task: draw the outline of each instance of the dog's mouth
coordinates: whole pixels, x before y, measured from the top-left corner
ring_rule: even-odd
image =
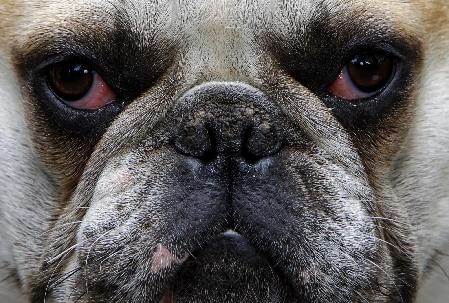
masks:
[[[367,300],[386,302],[399,291],[392,286],[399,285],[388,250],[382,245],[373,230],[374,224],[358,205],[350,200],[320,200],[319,196],[308,199],[302,198],[311,193],[300,187],[293,187],[284,172],[289,160],[275,158],[252,165],[245,164],[235,165],[234,177],[227,178],[219,160],[211,164],[200,166],[190,160],[174,161],[170,153],[165,153],[168,168],[172,160],[176,168],[175,182],[166,179],[167,188],[162,195],[152,194],[158,198],[148,203],[137,203],[136,192],[129,190],[119,196],[110,193],[105,197],[98,194],[94,196],[100,203],[92,203],[78,233],[75,264],[82,269],[76,275],[63,283],[57,282],[57,289],[54,293],[75,302],[153,302],[157,303],[210,302],[280,302],[363,302]],[[153,184],[150,183],[141,194],[146,198]],[[66,268],[64,278],[77,268]],[[225,185],[232,180],[232,193]],[[121,204],[129,198],[133,203]],[[54,272],[47,270],[49,277]],[[157,161],[165,161],[162,156]],[[133,211],[126,209],[132,205]]]
[[[166,289],[159,295],[162,299],[157,299],[158,303],[192,302],[294,302],[294,292],[290,286],[288,281],[276,265],[271,263],[266,257],[250,244],[246,238],[231,230],[221,234],[205,245],[202,249],[195,252],[183,262],[178,271],[167,283]]]
[[[266,249],[265,245],[232,230],[228,230],[205,242],[196,244],[197,249],[190,252],[184,256],[169,246],[159,245],[152,253],[136,250],[132,256],[122,252],[109,252],[106,256],[90,246],[86,253],[92,256],[81,253],[77,262],[82,267],[72,284],[68,281],[60,285],[62,290],[71,289],[68,302],[153,302],[157,303],[218,302],[234,303],[243,302],[279,303],[310,302],[366,302],[363,300],[376,300],[380,302],[390,302],[385,295],[379,295],[377,287],[382,283],[382,273],[373,261],[353,260],[351,265],[345,257],[335,257],[336,252],[330,248],[324,253],[332,256],[318,258],[319,252],[315,251],[298,254],[298,247],[283,246],[280,253]],[[391,298],[396,295],[389,290],[385,290]]]
[[[129,262],[128,268],[124,268],[121,259],[107,260],[110,255],[98,259],[93,256],[80,272],[72,288],[74,287],[78,302],[145,302],[166,303],[209,302],[258,302],[265,303],[298,302],[299,295],[286,275],[289,270],[282,261],[272,261],[269,256],[261,251],[244,236],[231,229],[218,235],[205,243],[197,244],[198,249],[180,257],[168,247],[159,244],[154,251],[148,262],[143,261],[145,253],[141,252],[138,256],[130,257],[125,262]],[[78,263],[85,262],[87,257],[82,254]],[[135,259],[139,259],[139,265],[135,266]]]

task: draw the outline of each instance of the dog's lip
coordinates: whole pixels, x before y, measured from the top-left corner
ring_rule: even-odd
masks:
[[[251,243],[246,237],[231,229],[219,234],[212,240],[208,242],[200,249],[195,252],[182,263],[178,263],[179,266],[177,270],[176,278],[178,278],[182,281],[186,281],[186,269],[188,273],[187,276],[189,280],[192,275],[196,275],[196,271],[189,272],[189,263],[193,262],[208,263],[219,255],[224,259],[231,255],[253,268],[263,267],[270,263],[266,258],[264,254],[260,253]],[[160,294],[159,299],[160,297],[159,303],[171,303],[176,302],[178,296],[177,281],[173,280],[165,286],[165,291]],[[277,276],[287,283],[287,281],[281,272],[275,270]],[[274,269],[270,266],[270,270],[274,273]]]

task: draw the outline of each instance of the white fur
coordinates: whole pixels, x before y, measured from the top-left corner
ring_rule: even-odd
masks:
[[[0,277],[10,274],[6,271],[10,268],[17,268],[17,264],[25,271],[17,273],[22,282],[26,284],[26,278],[21,274],[36,267],[38,263],[36,259],[41,252],[40,241],[36,241],[36,236],[44,233],[46,226],[42,223],[48,220],[30,221],[30,218],[48,218],[50,211],[49,200],[51,189],[48,178],[39,166],[39,162],[32,152],[30,140],[23,116],[22,98],[14,78],[8,77],[12,72],[5,62],[0,61],[0,105],[1,109],[0,114],[0,201],[0,265],[9,265],[0,272]],[[13,285],[7,280],[0,284],[0,294],[18,299],[21,297]],[[15,302],[11,298],[9,302]]]
[[[416,116],[406,142],[401,152],[401,158],[405,157],[395,190],[400,200],[407,205],[412,222],[416,223],[415,227],[419,246],[419,263],[421,271],[433,256],[432,252],[436,249],[449,253],[449,57],[446,53],[449,49],[449,43],[443,44],[441,39],[449,39],[449,33],[442,33],[433,40],[427,40],[425,68],[417,104]],[[22,98],[18,84],[4,55],[0,53],[0,264],[9,264],[0,271],[0,280],[8,273],[7,269],[20,267],[19,276],[25,285],[27,282],[23,272],[32,271],[39,263],[36,259],[42,254],[42,244],[39,240],[46,229],[45,223],[52,210],[50,201],[53,189],[51,181],[34,153],[24,116]],[[230,23],[228,27],[206,28],[200,29],[202,41],[190,41],[194,46],[186,56],[193,66],[208,66],[207,70],[213,74],[210,78],[225,81],[233,78],[229,67],[244,65],[240,60],[256,60],[255,56],[242,55],[249,50],[239,49],[237,44],[232,48],[223,47],[225,41],[217,41],[217,37],[229,38],[245,32],[239,25]],[[435,271],[427,275],[431,278],[424,284],[419,295],[419,303],[447,303],[449,296],[449,282],[440,268],[436,267]],[[0,284],[0,300],[5,303],[26,302],[12,283],[4,282]],[[291,4],[290,12],[301,11],[301,29],[315,13],[309,1],[298,1]],[[233,11],[229,5],[224,5],[219,17],[228,21],[239,11],[237,1]],[[449,257],[436,259],[449,272]],[[218,3],[205,1],[201,7],[205,10]],[[23,221],[22,218],[40,218],[39,222],[35,221]],[[171,8],[173,15],[180,8],[175,5]],[[31,14],[29,20],[33,19],[37,22],[42,21]],[[276,6],[273,1],[266,1],[266,5]],[[209,50],[210,54],[199,54],[205,49]],[[61,2],[65,10],[68,10],[65,2]],[[55,20],[45,20],[51,24]],[[31,23],[22,25],[26,28]],[[191,74],[192,80],[197,75]],[[55,1],[53,7],[58,5]]]
[[[399,171],[401,182],[396,185],[397,195],[407,206],[412,217],[411,222],[415,224],[416,233],[418,240],[420,270],[424,270],[424,267],[434,255],[431,253],[436,249],[445,254],[449,253],[449,92],[448,88],[449,78],[449,57],[447,53],[449,46],[449,41],[441,40],[441,34],[447,36],[448,32],[435,35],[427,41],[425,68],[417,104],[416,115],[406,143],[399,156],[408,158],[400,165],[404,168]],[[449,296],[449,280],[444,271],[449,271],[449,256],[440,256],[435,260],[439,265],[429,263],[436,269],[432,272],[424,274],[423,279],[431,277],[423,286],[419,296],[420,302],[447,303]]]

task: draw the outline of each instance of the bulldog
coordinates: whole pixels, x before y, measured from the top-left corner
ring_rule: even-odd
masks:
[[[284,0],[196,0],[192,1],[136,0],[55,1],[3,0],[0,4],[0,254],[2,276],[2,302],[273,302],[419,302],[436,302],[447,287],[437,288],[431,277],[442,280],[449,240],[449,4],[444,0]]]

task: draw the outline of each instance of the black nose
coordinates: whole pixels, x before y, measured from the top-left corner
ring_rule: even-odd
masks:
[[[190,92],[179,101],[180,106],[177,110],[178,120],[174,143],[177,150],[183,154],[201,159],[205,161],[210,161],[221,155],[226,156],[239,156],[251,163],[278,153],[282,148],[284,137],[282,132],[283,124],[279,108],[270,102],[263,93],[249,86],[240,84],[208,84]]]

